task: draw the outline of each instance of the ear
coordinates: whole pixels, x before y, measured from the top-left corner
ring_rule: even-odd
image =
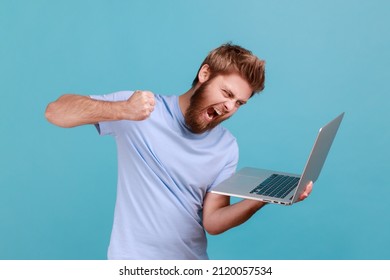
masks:
[[[203,84],[205,82],[209,79],[210,75],[210,68],[208,64],[204,64],[200,69],[198,73],[198,79],[199,83]]]

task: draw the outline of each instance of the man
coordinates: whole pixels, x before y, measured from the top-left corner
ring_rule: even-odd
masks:
[[[118,185],[114,219],[108,255],[108,259],[207,259],[207,243],[205,230],[210,234],[219,234],[246,221],[256,212],[263,207],[266,203],[250,200],[243,200],[231,206],[229,197],[209,192],[213,187],[234,173],[238,162],[238,148],[235,138],[219,124],[231,116],[256,93],[264,89],[264,62],[242,47],[229,44],[225,44],[209,53],[200,68],[191,88],[185,93],[179,96],[162,96],[146,91],[123,91],[101,96],[64,95],[48,105],[46,116],[49,121],[61,127],[71,127],[88,124],[94,124],[101,135],[112,135],[116,139],[118,155]],[[309,184],[300,199],[306,198],[311,192],[312,184]]]

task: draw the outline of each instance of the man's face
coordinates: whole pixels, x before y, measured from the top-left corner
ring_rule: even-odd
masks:
[[[202,84],[195,91],[191,99],[190,105],[185,115],[185,120],[188,127],[195,133],[202,133],[213,128],[223,121],[227,119],[237,111],[239,107],[245,104],[249,99],[252,93],[252,90],[247,81],[236,73],[231,73],[233,74],[220,75],[208,80]]]

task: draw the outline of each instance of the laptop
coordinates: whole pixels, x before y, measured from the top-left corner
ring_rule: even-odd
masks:
[[[286,205],[291,205],[297,201],[307,185],[310,181],[315,182],[319,176],[334,139],[344,115],[344,112],[338,116],[320,129],[309,157],[301,175],[290,173],[249,167],[245,167],[241,169],[232,176],[215,187],[211,192],[214,193],[243,198],[263,201],[268,203],[272,203]]]

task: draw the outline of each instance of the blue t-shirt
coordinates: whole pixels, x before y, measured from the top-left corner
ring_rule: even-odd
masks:
[[[207,241],[202,222],[202,212],[204,196],[214,186],[234,173],[238,160],[238,147],[235,138],[224,128],[220,125],[202,134],[194,134],[186,127],[183,115],[180,109],[177,96],[165,96],[155,95],[156,106],[150,117],[142,121],[112,121],[99,123],[97,127],[100,134],[114,136],[117,144],[118,164],[118,186],[113,226],[108,253],[108,259],[207,259]],[[107,95],[90,97],[94,99],[109,101],[120,101],[127,100],[133,92],[129,91],[122,91]]]

